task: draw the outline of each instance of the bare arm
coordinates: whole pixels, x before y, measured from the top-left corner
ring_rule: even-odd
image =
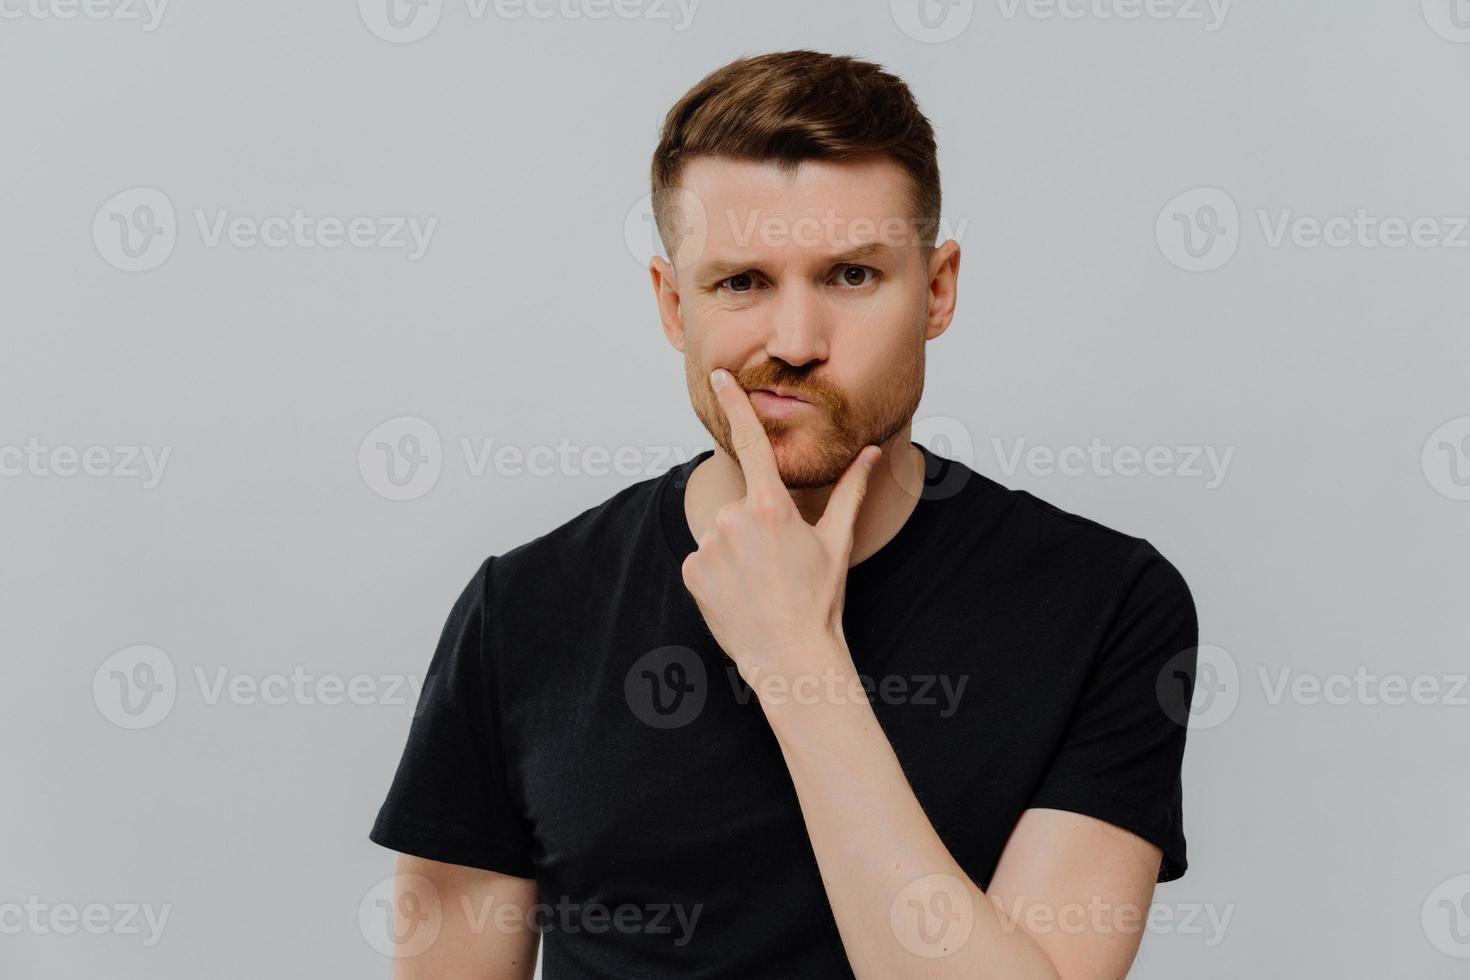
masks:
[[[986,895],[1006,920],[1020,925],[1044,951],[1063,978],[1113,978],[1126,976],[1140,948],[1162,859],[1160,848],[1128,831],[1092,817],[1067,811],[1037,808],[1024,811],[1005,846]]]
[[[1161,856],[1158,847],[1099,820],[1063,811],[1033,809],[1024,813],[1003,852],[988,894],[971,881],[942,843],[916,799],[866,698],[766,709],[793,778],[822,877],[851,966],[859,978],[890,976],[1011,980],[1112,980],[1125,976],[1137,951]]]
[[[404,854],[398,857],[395,902],[395,936],[397,941],[394,980],[529,980],[534,974],[539,936],[531,917],[537,898],[536,881],[484,870],[439,862]]]

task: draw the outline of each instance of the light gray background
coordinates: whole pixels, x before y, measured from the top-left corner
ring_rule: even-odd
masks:
[[[1,476],[0,620],[4,645],[0,905],[108,906],[102,935],[0,923],[0,973],[8,977],[389,976],[358,922],[394,857],[366,840],[413,712],[391,684],[424,671],[448,607],[477,565],[709,444],[688,406],[680,358],[662,339],[639,249],[639,206],[661,115],[700,76],[738,55],[803,46],[873,58],[907,79],[937,129],[949,227],[963,227],[959,314],[931,347],[920,425],[989,476],[1156,543],[1191,583],[1220,701],[1190,737],[1184,783],[1191,870],[1155,894],[1163,925],[1146,935],[1135,977],[1465,976],[1470,957],[1470,902],[1449,918],[1470,887],[1467,764],[1466,650],[1470,448],[1465,230],[1458,246],[1272,245],[1259,216],[1436,218],[1442,239],[1469,210],[1470,129],[1463,126],[1470,32],[1455,29],[1450,0],[1238,2],[1224,16],[1104,18],[1112,2],[1088,0],[1074,19],[998,0],[955,5],[948,41],[912,28],[912,4],[703,0],[685,29],[672,3],[630,17],[510,16],[448,0],[433,31],[409,44],[378,37],[353,2],[170,3],[154,30],[113,8],[63,21],[64,0],[6,0],[1,28],[0,447],[109,447],[105,474],[65,476],[66,455]],[[264,218],[300,209],[313,216],[438,219],[428,250],[207,245],[194,213]],[[1057,452],[1096,440],[1106,447],[1204,447],[1234,454],[1218,486],[1182,467],[1136,477],[1005,466],[1015,441]],[[390,501],[358,451],[380,423],[394,443],[420,417],[441,437],[439,479],[414,500]],[[107,234],[114,195],[139,187],[161,190],[174,210],[175,246],[154,269],[124,272]],[[545,477],[468,466],[460,440],[518,447],[635,447],[637,473],[591,477],[564,465]],[[116,723],[108,658],[144,644],[175,669],[176,699],[156,723],[134,731]],[[277,706],[209,690],[219,676],[258,683],[299,670],[314,677],[368,677],[376,702],[327,704],[293,694]],[[1322,683],[1360,670],[1438,686],[1431,704],[1382,704],[1371,681],[1336,704],[1275,690],[1284,670]],[[1238,210],[1211,271],[1186,271],[1171,221],[1207,221],[1194,188],[1218,188]],[[113,446],[171,453],[156,487],[119,469]],[[119,921],[128,903],[170,912],[154,945]]]

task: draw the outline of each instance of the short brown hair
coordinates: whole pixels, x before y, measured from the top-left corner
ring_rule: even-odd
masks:
[[[651,167],[653,213],[665,249],[673,256],[671,190],[677,187],[685,163],[698,156],[720,156],[749,161],[772,161],[788,172],[804,160],[848,158],[871,153],[887,154],[910,175],[909,211],[919,226],[921,245],[934,246],[940,217],[941,193],[934,132],[904,81],[872,62],[808,50],[793,50],[740,58],[708,74],[668,111]]]

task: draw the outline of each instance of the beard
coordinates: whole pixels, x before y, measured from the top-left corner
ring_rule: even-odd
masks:
[[[773,360],[731,374],[745,392],[764,387],[786,387],[813,406],[787,419],[757,416],[770,440],[783,485],[793,490],[831,486],[851,467],[861,449],[870,444],[883,445],[913,419],[922,394],[924,377],[923,342],[914,348],[899,354],[881,386],[858,401],[824,380],[814,377],[811,369],[794,368],[781,361]],[[738,462],[731,438],[729,423],[708,380],[708,369],[696,367],[697,356],[686,355],[686,376],[694,411],[721,450]]]

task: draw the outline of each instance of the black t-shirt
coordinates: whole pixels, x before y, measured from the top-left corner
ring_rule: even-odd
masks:
[[[530,543],[484,561],[452,609],[430,666],[402,759],[370,837],[397,852],[537,879],[544,977],[851,977],[789,773],[757,698],[713,639],[680,576],[682,560],[697,547],[683,513],[683,487],[708,450],[663,475],[635,484]],[[843,631],[874,708],[919,802],[952,855],[977,885],[986,889],[1010,832],[1026,808],[1043,807],[1088,814],[1131,831],[1163,849],[1160,882],[1186,871],[1180,776],[1197,643],[1196,613],[1185,581],[1152,545],[999,484],[922,446],[927,468],[925,492],[894,539],[849,571]]]

